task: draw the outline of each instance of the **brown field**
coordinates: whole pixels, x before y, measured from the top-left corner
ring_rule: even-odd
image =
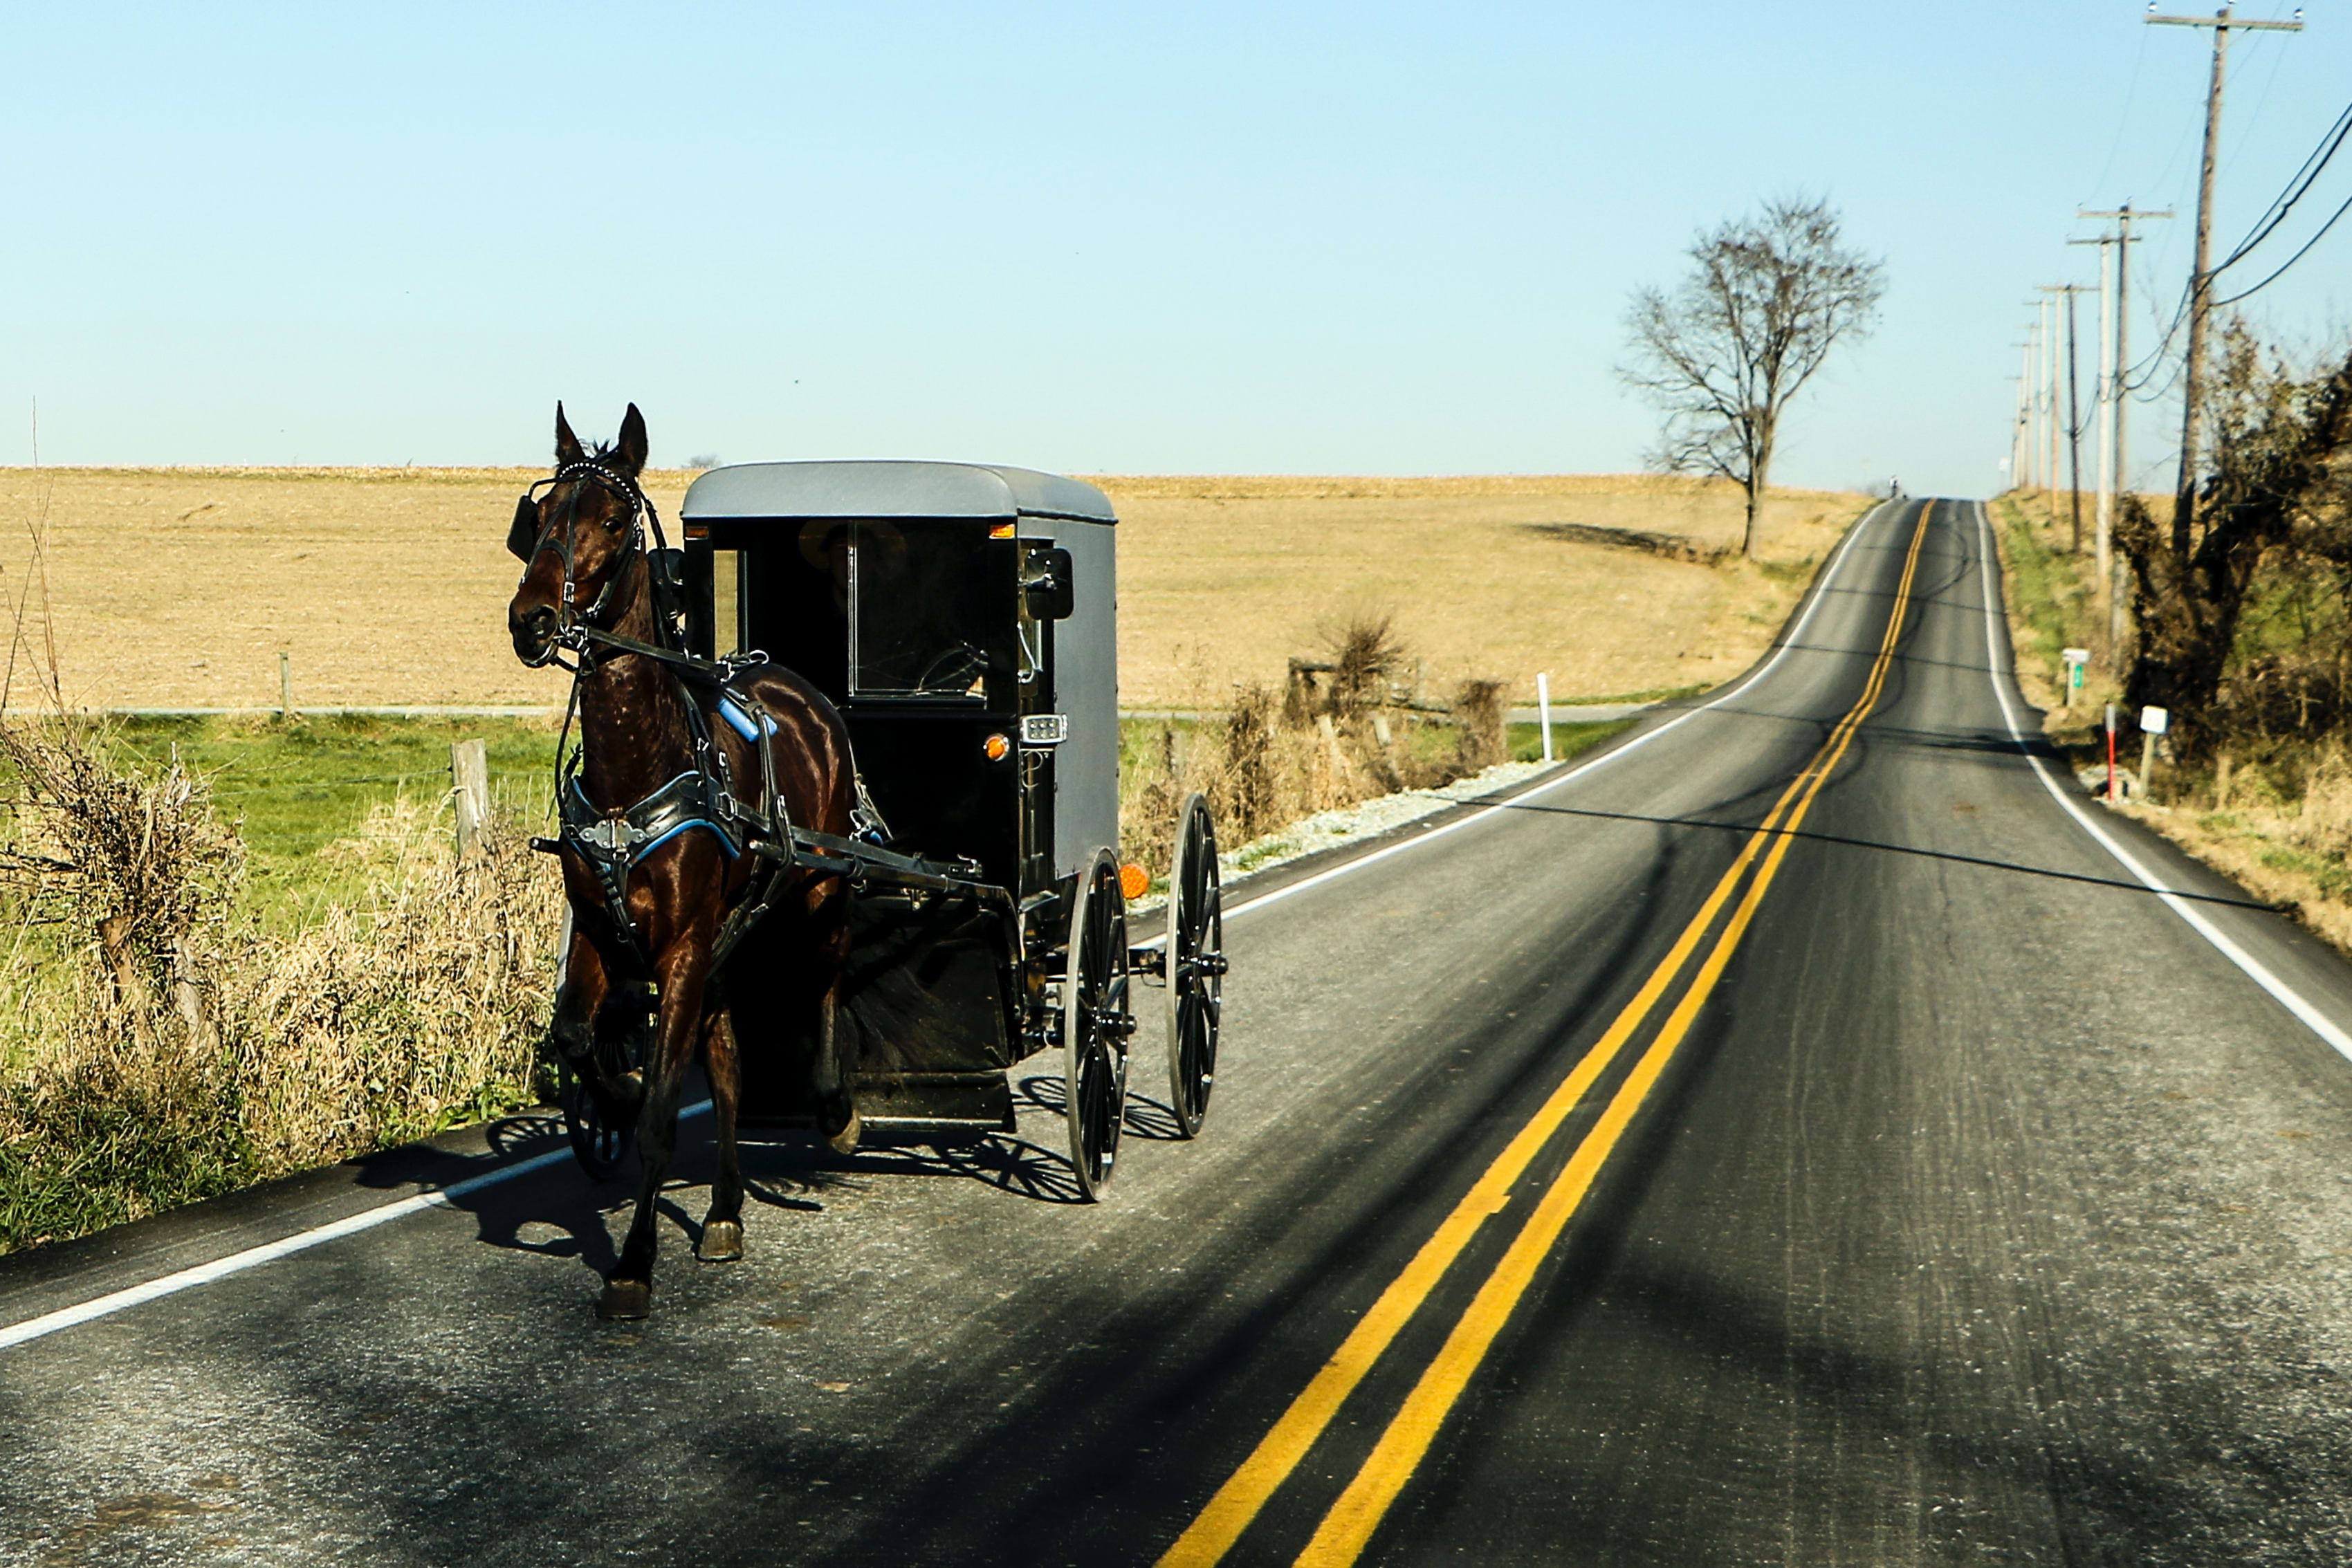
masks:
[[[1817,561],[1867,503],[1843,492],[1777,492],[1766,508],[1763,568],[1738,560],[1713,567],[1557,538],[1542,525],[1567,523],[1664,532],[1736,547],[1739,501],[1730,487],[1638,475],[1412,479],[1201,477],[1099,478],[1121,512],[1122,703],[1129,708],[1216,704],[1238,679],[1280,680],[1288,656],[1316,653],[1324,629],[1358,612],[1389,613],[1436,685],[1473,674],[1508,681],[1513,700],[1528,700],[1536,671],[1548,670],[1559,697],[1600,697],[1714,683],[1737,673],[1762,651]],[[68,700],[89,707],[275,706],[281,649],[291,654],[297,706],[556,704],[564,677],[516,664],[502,623],[516,567],[502,547],[514,497],[541,469],[0,469],[0,581],[13,603],[27,586],[30,529],[47,520],[48,600]],[[647,490],[672,525],[690,473],[649,474]],[[9,702],[26,702],[21,674]]]

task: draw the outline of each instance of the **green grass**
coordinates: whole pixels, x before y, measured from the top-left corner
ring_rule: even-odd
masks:
[[[2054,687],[2064,678],[2060,651],[2066,646],[2092,646],[2096,612],[2088,552],[2079,557],[2044,542],[2016,503],[2004,498],[1997,507],[2002,522],[2008,597],[2012,613],[2032,634],[2032,645],[2020,652],[2040,662]]]
[[[1557,722],[1552,725],[1554,756],[1557,760],[1568,760],[1632,727],[1636,721],[1630,718],[1612,721],[1572,724]],[[1507,754],[1512,761],[1529,761],[1541,759],[1541,726],[1538,724],[1512,724],[1507,727]]]
[[[209,779],[217,808],[227,820],[239,822],[247,848],[252,900],[265,920],[283,921],[328,901],[357,895],[364,878],[318,857],[321,848],[358,832],[373,807],[403,796],[437,800],[448,789],[451,743],[474,737],[486,740],[493,795],[535,813],[551,790],[556,729],[551,724],[497,718],[444,719],[341,715],[285,722],[217,717],[135,718],[123,721],[116,741],[124,751],[149,766],[162,766],[173,755]]]
[[[2266,850],[2261,855],[2262,863],[2275,869],[2301,873],[2317,883],[2324,896],[2344,903],[2352,893],[2352,871],[2340,861],[2280,844]]]

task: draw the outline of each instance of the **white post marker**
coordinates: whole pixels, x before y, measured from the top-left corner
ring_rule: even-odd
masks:
[[[1548,673],[1539,673],[1537,678],[1539,718],[1542,737],[1541,755],[1544,762],[1549,765],[1555,760],[1552,737]]]
[[[2075,693],[2084,685],[2085,669],[2091,654],[2087,649],[2071,647],[2061,650],[2064,672],[2063,706],[2071,710]]]
[[[2143,756],[2138,784],[2139,794],[2144,803],[2150,800],[2149,787],[2157,737],[2167,733],[2168,728],[2168,709],[2154,706],[2143,706],[2140,716],[2140,727],[2143,736]]]

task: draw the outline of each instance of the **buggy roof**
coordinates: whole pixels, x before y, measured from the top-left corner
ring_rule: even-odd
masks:
[[[713,468],[692,482],[680,511],[684,520],[847,518],[1008,518],[1024,516],[1111,524],[1117,520],[1109,501],[1097,487],[1081,481],[1019,467],[912,460],[781,461]]]

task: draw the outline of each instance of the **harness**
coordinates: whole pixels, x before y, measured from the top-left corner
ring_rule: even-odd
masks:
[[[565,463],[551,478],[537,482],[518,504],[517,529],[528,507],[535,523],[538,488],[573,481],[598,485],[631,508],[623,561],[585,611],[576,609],[574,515],[577,496],[540,530],[523,568],[527,575],[541,552],[556,552],[564,568],[557,625],[541,665],[553,661],[574,676],[558,747],[556,790],[560,826],[556,841],[532,840],[534,848],[577,852],[597,877],[608,919],[631,961],[645,977],[652,977],[652,959],[626,906],[628,876],[644,857],[679,834],[699,829],[712,833],[730,862],[751,852],[760,861],[751,881],[729,911],[713,945],[714,972],[773,904],[793,865],[817,869],[793,852],[795,832],[779,792],[772,745],[776,727],[765,706],[737,684],[745,672],[768,663],[761,651],[707,660],[680,648],[675,570],[655,507],[632,478],[592,460]],[[607,810],[590,800],[581,776],[584,747],[568,746],[582,678],[593,673],[603,656],[640,655],[667,668],[684,703],[695,764],[628,807]],[[650,589],[657,642],[645,643],[598,625],[633,560],[653,573]],[[757,805],[742,799],[697,695],[709,691],[719,719],[751,745],[760,760],[762,786]],[[887,843],[887,831],[853,768],[852,841]],[[640,549],[648,519],[657,548],[650,553]],[[558,650],[572,652],[573,663],[562,664]]]

